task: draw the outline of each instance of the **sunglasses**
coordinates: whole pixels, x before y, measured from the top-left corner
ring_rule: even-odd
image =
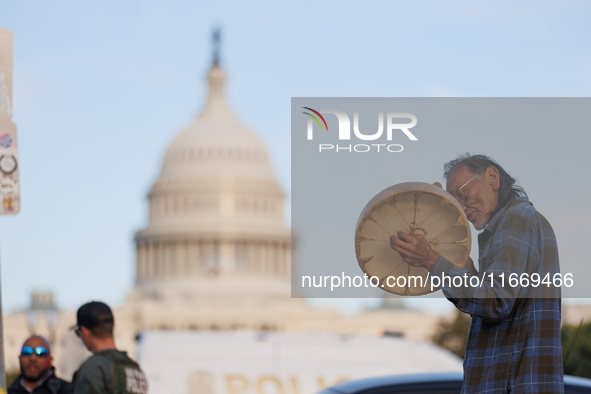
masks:
[[[23,346],[21,352],[21,356],[26,356],[24,357],[30,356],[34,354],[40,358],[44,358],[48,356],[49,354],[49,350],[44,347],[39,346],[34,348],[30,346]]]

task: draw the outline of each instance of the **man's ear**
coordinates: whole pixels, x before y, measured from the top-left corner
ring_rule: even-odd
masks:
[[[498,190],[500,186],[500,176],[497,168],[493,166],[489,166],[485,171],[484,176],[485,174],[485,181],[492,187],[493,191],[498,191]]]

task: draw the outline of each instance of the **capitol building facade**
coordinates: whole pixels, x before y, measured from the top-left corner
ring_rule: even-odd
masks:
[[[124,303],[113,306],[116,324],[115,339],[119,348],[134,356],[142,333],[147,330],[221,331],[242,330],[268,332],[366,334],[389,332],[413,340],[428,341],[437,326],[438,317],[404,308],[394,300],[387,300],[382,308],[346,316],[331,307],[313,308],[304,299],[291,299],[290,282],[292,248],[291,233],[284,220],[284,194],[276,179],[265,146],[256,134],[240,123],[228,107],[224,95],[225,73],[215,60],[207,75],[208,87],[206,104],[195,120],[175,137],[165,153],[160,174],[149,192],[149,220],[147,226],[136,233],[136,280]],[[50,295],[37,294],[34,298],[31,310],[4,315],[5,358],[7,371],[18,370],[19,347],[32,332],[46,336],[53,342],[53,352],[58,375],[68,379],[89,353],[69,329],[75,322],[75,310],[56,310]]]

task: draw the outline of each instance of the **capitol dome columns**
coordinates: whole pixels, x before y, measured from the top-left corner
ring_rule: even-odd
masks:
[[[157,280],[174,277],[190,277],[216,275],[224,273],[247,273],[277,276],[289,276],[291,251],[289,242],[265,240],[251,241],[236,239],[204,240],[181,240],[173,242],[159,241],[142,242],[136,244],[137,260],[137,267],[136,274],[138,283],[145,281]]]

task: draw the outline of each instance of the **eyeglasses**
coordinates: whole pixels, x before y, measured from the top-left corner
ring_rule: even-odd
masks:
[[[48,356],[49,354],[49,350],[44,347],[39,346],[34,348],[30,346],[23,346],[21,350],[21,356],[25,356],[26,357],[30,356],[34,354],[40,358],[44,358]]]
[[[81,331],[82,331],[80,327],[77,327],[74,332],[75,332],[76,336],[80,337]]]
[[[481,174],[481,173],[482,172],[478,173],[465,183],[461,186],[452,190],[450,194],[455,198],[458,200],[462,200],[465,198],[465,194],[462,189],[465,187],[473,180]]]

